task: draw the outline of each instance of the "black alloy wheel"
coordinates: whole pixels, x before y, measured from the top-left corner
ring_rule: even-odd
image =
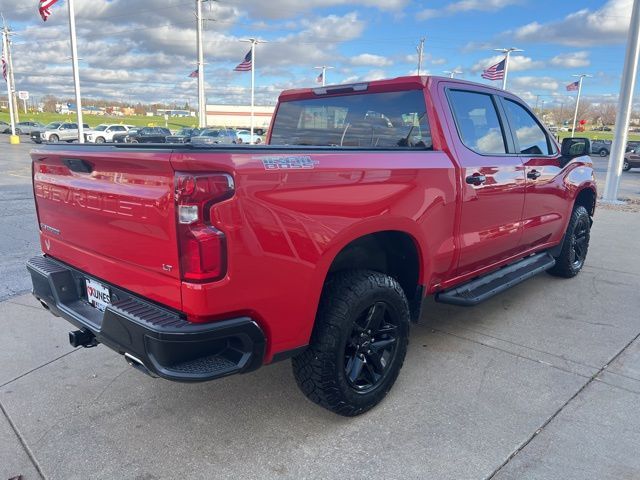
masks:
[[[553,275],[566,278],[570,278],[574,277],[582,270],[587,256],[590,238],[590,231],[592,224],[592,219],[585,207],[581,205],[575,206],[569,221],[560,252],[555,258],[556,263],[548,272]]]
[[[340,415],[353,416],[366,412],[381,402],[393,385],[402,367],[407,350],[410,318],[410,312],[407,298],[397,280],[384,273],[366,270],[340,271],[329,276],[324,287],[309,345],[305,351],[292,359],[293,372],[299,387],[310,400]]]
[[[398,326],[394,322],[394,317],[389,314],[386,302],[377,301],[366,310],[355,320],[351,335],[347,342],[345,349],[345,373],[348,384],[359,393],[366,393],[376,388],[389,372],[388,366],[393,362],[398,341]]]
[[[584,264],[587,254],[590,232],[590,219],[586,216],[581,216],[575,224],[571,238],[571,242],[570,259],[572,266],[575,270],[580,270]]]

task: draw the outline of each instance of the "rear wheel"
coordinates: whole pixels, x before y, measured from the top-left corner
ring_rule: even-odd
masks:
[[[343,416],[355,416],[368,411],[380,402],[392,387],[401,369],[407,350],[410,315],[407,299],[402,289],[395,279],[377,272],[358,270],[335,274],[325,286],[309,348],[303,353],[293,359],[293,370],[298,385],[308,398],[323,407]]]
[[[560,254],[556,259],[556,265],[548,271],[553,275],[566,278],[571,278],[577,275],[583,267],[587,256],[590,238],[591,219],[589,214],[584,206],[579,205],[574,208],[565,236]]]
[[[628,160],[626,158],[623,163],[623,171],[629,171],[631,168],[631,166]]]
[[[605,156],[609,155],[609,151],[606,148],[602,148],[599,152],[600,156],[603,157],[607,157]]]

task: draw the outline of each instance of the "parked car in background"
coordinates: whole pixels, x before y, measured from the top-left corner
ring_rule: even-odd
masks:
[[[62,122],[53,122],[44,127],[44,131],[33,131],[30,136],[32,141],[36,143],[51,142],[51,143],[64,142],[72,142],[78,140],[78,123]],[[87,124],[83,124],[83,127],[88,130],[91,128]]]
[[[198,135],[191,138],[191,143],[194,145],[229,144],[234,144],[238,143],[238,138],[234,130],[224,129],[205,129]]]
[[[86,141],[90,143],[112,143],[114,135],[121,134],[128,134],[129,130],[134,127],[128,125],[114,124],[102,124],[84,134]]]
[[[44,129],[45,125],[38,122],[26,121],[17,123],[15,131],[17,135],[29,135],[35,131],[40,131]],[[11,134],[11,127],[8,123],[3,131],[3,133],[7,134]],[[5,127],[5,122],[0,123],[0,129]]]
[[[171,135],[171,131],[166,128],[160,127],[145,127],[137,130],[131,130],[125,138],[125,143],[166,143],[166,137]]]
[[[237,143],[252,144],[260,144],[264,142],[261,136],[254,132],[253,137],[251,136],[251,132],[248,130],[238,130],[235,132],[238,138],[242,142]]]
[[[601,157],[605,157],[609,155],[611,150],[611,141],[595,140],[591,142],[591,153],[594,155],[600,155]]]
[[[195,128],[184,128],[174,134],[166,137],[166,143],[189,143],[192,137],[198,135],[201,131],[201,129]]]
[[[635,150],[629,150],[625,155],[623,163],[623,171],[628,171],[632,168],[640,168],[640,155],[639,151]]]

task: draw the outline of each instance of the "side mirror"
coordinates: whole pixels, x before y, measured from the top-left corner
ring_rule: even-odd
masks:
[[[561,149],[561,155],[568,161],[576,157],[588,155],[591,153],[591,149],[590,140],[587,138],[577,138],[567,138],[563,139]]]

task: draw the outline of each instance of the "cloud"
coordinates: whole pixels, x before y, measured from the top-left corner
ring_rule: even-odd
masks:
[[[476,11],[497,11],[510,6],[522,3],[522,0],[460,0],[449,4],[445,7],[441,9],[436,9],[430,8],[421,10],[416,16],[419,20],[427,20],[432,18],[441,17],[463,12]]]
[[[545,76],[540,77],[536,76],[519,76],[511,78],[510,82],[513,87],[517,89],[531,89],[538,90],[556,91],[560,86],[559,82],[555,79],[551,77]]]
[[[510,33],[518,40],[530,42],[550,43],[577,46],[612,44],[623,43],[628,29],[633,0],[609,0],[598,10],[583,9],[567,15],[564,19],[544,24],[533,22],[523,26]]]
[[[355,66],[364,66],[383,67],[392,65],[393,63],[391,60],[383,56],[372,54],[367,53],[363,53],[358,55],[351,58],[351,64]]]
[[[588,51],[578,51],[569,53],[557,55],[550,60],[551,65],[562,68],[575,68],[586,67],[591,64]]]
[[[529,57],[511,54],[509,62],[509,71],[523,71],[540,68],[544,68],[544,62],[540,61],[536,61]],[[501,61],[504,57],[503,55],[496,55],[479,61],[471,67],[471,72],[479,72],[484,70],[488,67]]]
[[[154,102],[186,99],[193,103],[197,94],[196,81],[186,76],[196,67],[196,23],[193,16],[193,5],[183,0],[154,0],[154,8],[149,8],[149,0],[114,0],[103,2],[76,0],[80,74],[83,96],[119,100]],[[356,12],[322,15],[314,13],[312,9],[335,5],[364,5],[386,11],[404,7],[406,0],[358,0],[351,2],[332,0],[312,0],[304,4],[281,0],[262,6],[291,4],[296,16],[294,20],[271,21],[267,25],[274,28],[261,31],[270,41],[258,46],[256,57],[257,73],[257,103],[273,103],[281,89],[308,86],[312,81],[313,65],[330,64],[338,67],[352,63],[340,53],[341,45],[362,36],[367,24]],[[40,20],[33,3],[15,5],[15,0],[0,0],[0,10],[11,11],[11,23],[18,33],[13,48],[17,88],[30,91],[34,98],[49,94],[65,98],[73,97],[73,85],[69,59],[68,26],[64,3],[54,6],[53,14],[45,24]],[[245,54],[249,45],[241,42],[246,27],[265,18],[259,10],[257,1],[244,1],[230,5],[219,2],[207,2],[203,16],[216,22],[206,22],[204,39],[208,101],[212,103],[247,103],[249,75],[232,71]],[[377,63],[370,62],[371,68],[389,65],[377,58]]]

